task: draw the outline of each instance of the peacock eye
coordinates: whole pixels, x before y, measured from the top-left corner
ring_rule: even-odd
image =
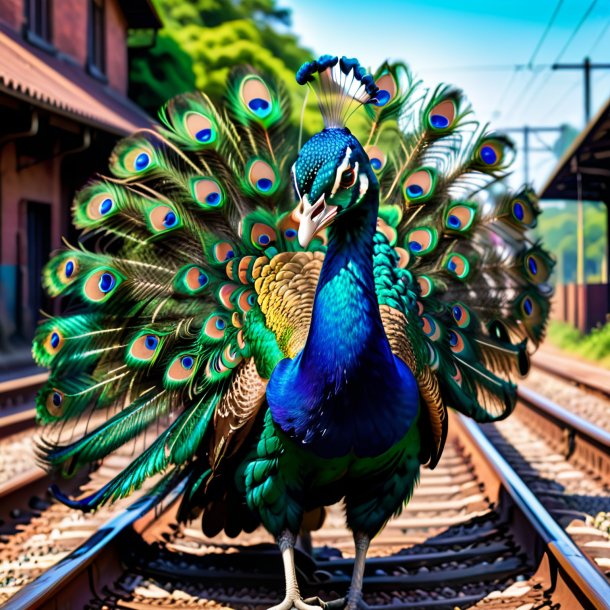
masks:
[[[345,189],[349,188],[353,186],[356,180],[356,176],[355,172],[353,168],[348,168],[343,172],[340,183],[340,187]]]

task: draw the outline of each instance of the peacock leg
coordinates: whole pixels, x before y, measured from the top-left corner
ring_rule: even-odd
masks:
[[[320,606],[316,606],[310,605],[303,601],[299,591],[296,575],[294,556],[294,549],[296,537],[291,531],[285,530],[278,538],[278,545],[280,549],[284,566],[286,587],[286,594],[284,600],[279,604],[268,610],[320,610]]]
[[[356,552],[352,577],[345,608],[347,610],[356,610],[359,606],[362,600],[362,590],[366,556],[370,542],[369,536],[357,531],[354,535],[354,539]]]

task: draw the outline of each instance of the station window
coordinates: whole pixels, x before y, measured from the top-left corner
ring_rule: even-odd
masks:
[[[104,0],[90,0],[89,5],[89,31],[88,35],[89,49],[88,67],[91,74],[99,78],[104,78],[105,71],[106,67],[105,56],[106,47],[105,42],[105,19]]]
[[[50,45],[52,37],[52,0],[26,0],[25,5],[25,12],[26,22],[25,26],[28,39],[32,42],[40,44],[44,46],[45,44]]]

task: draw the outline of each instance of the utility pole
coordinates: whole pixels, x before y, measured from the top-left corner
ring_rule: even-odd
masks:
[[[591,118],[591,71],[599,69],[610,69],[610,63],[600,63],[592,64],[589,57],[585,57],[582,63],[575,64],[561,63],[556,63],[552,65],[552,70],[583,70],[584,82],[584,103],[585,125],[588,124]]]
[[[504,133],[521,133],[523,138],[523,148],[522,146],[524,165],[524,183],[529,184],[530,171],[529,170],[529,158],[530,152],[542,152],[551,148],[532,148],[530,144],[530,135],[534,135],[538,133],[547,133],[552,132],[562,134],[564,127],[554,127],[540,126],[534,127],[526,125],[522,127],[511,127],[503,129],[498,129],[499,132]]]

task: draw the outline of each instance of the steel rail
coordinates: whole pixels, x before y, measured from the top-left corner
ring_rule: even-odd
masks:
[[[454,421],[459,425],[470,445],[484,460],[513,502],[544,543],[550,560],[550,568],[582,598],[591,604],[592,609],[610,610],[610,583],[592,561],[584,555],[570,537],[552,517],[534,494],[487,438],[479,425],[469,418],[456,414]]]
[[[154,519],[169,509],[177,500],[183,491],[186,482],[179,473],[167,482],[163,481],[154,488],[111,519],[76,549],[21,589],[2,606],[2,610],[33,610],[51,604],[56,595],[72,585],[80,576],[86,576],[87,572],[112,544],[132,531],[138,520]]]
[[[610,432],[596,426],[590,422],[578,416],[544,396],[525,387],[521,386],[518,389],[518,398],[529,407],[534,409],[556,423],[577,433],[582,439],[603,449],[610,451]]]

